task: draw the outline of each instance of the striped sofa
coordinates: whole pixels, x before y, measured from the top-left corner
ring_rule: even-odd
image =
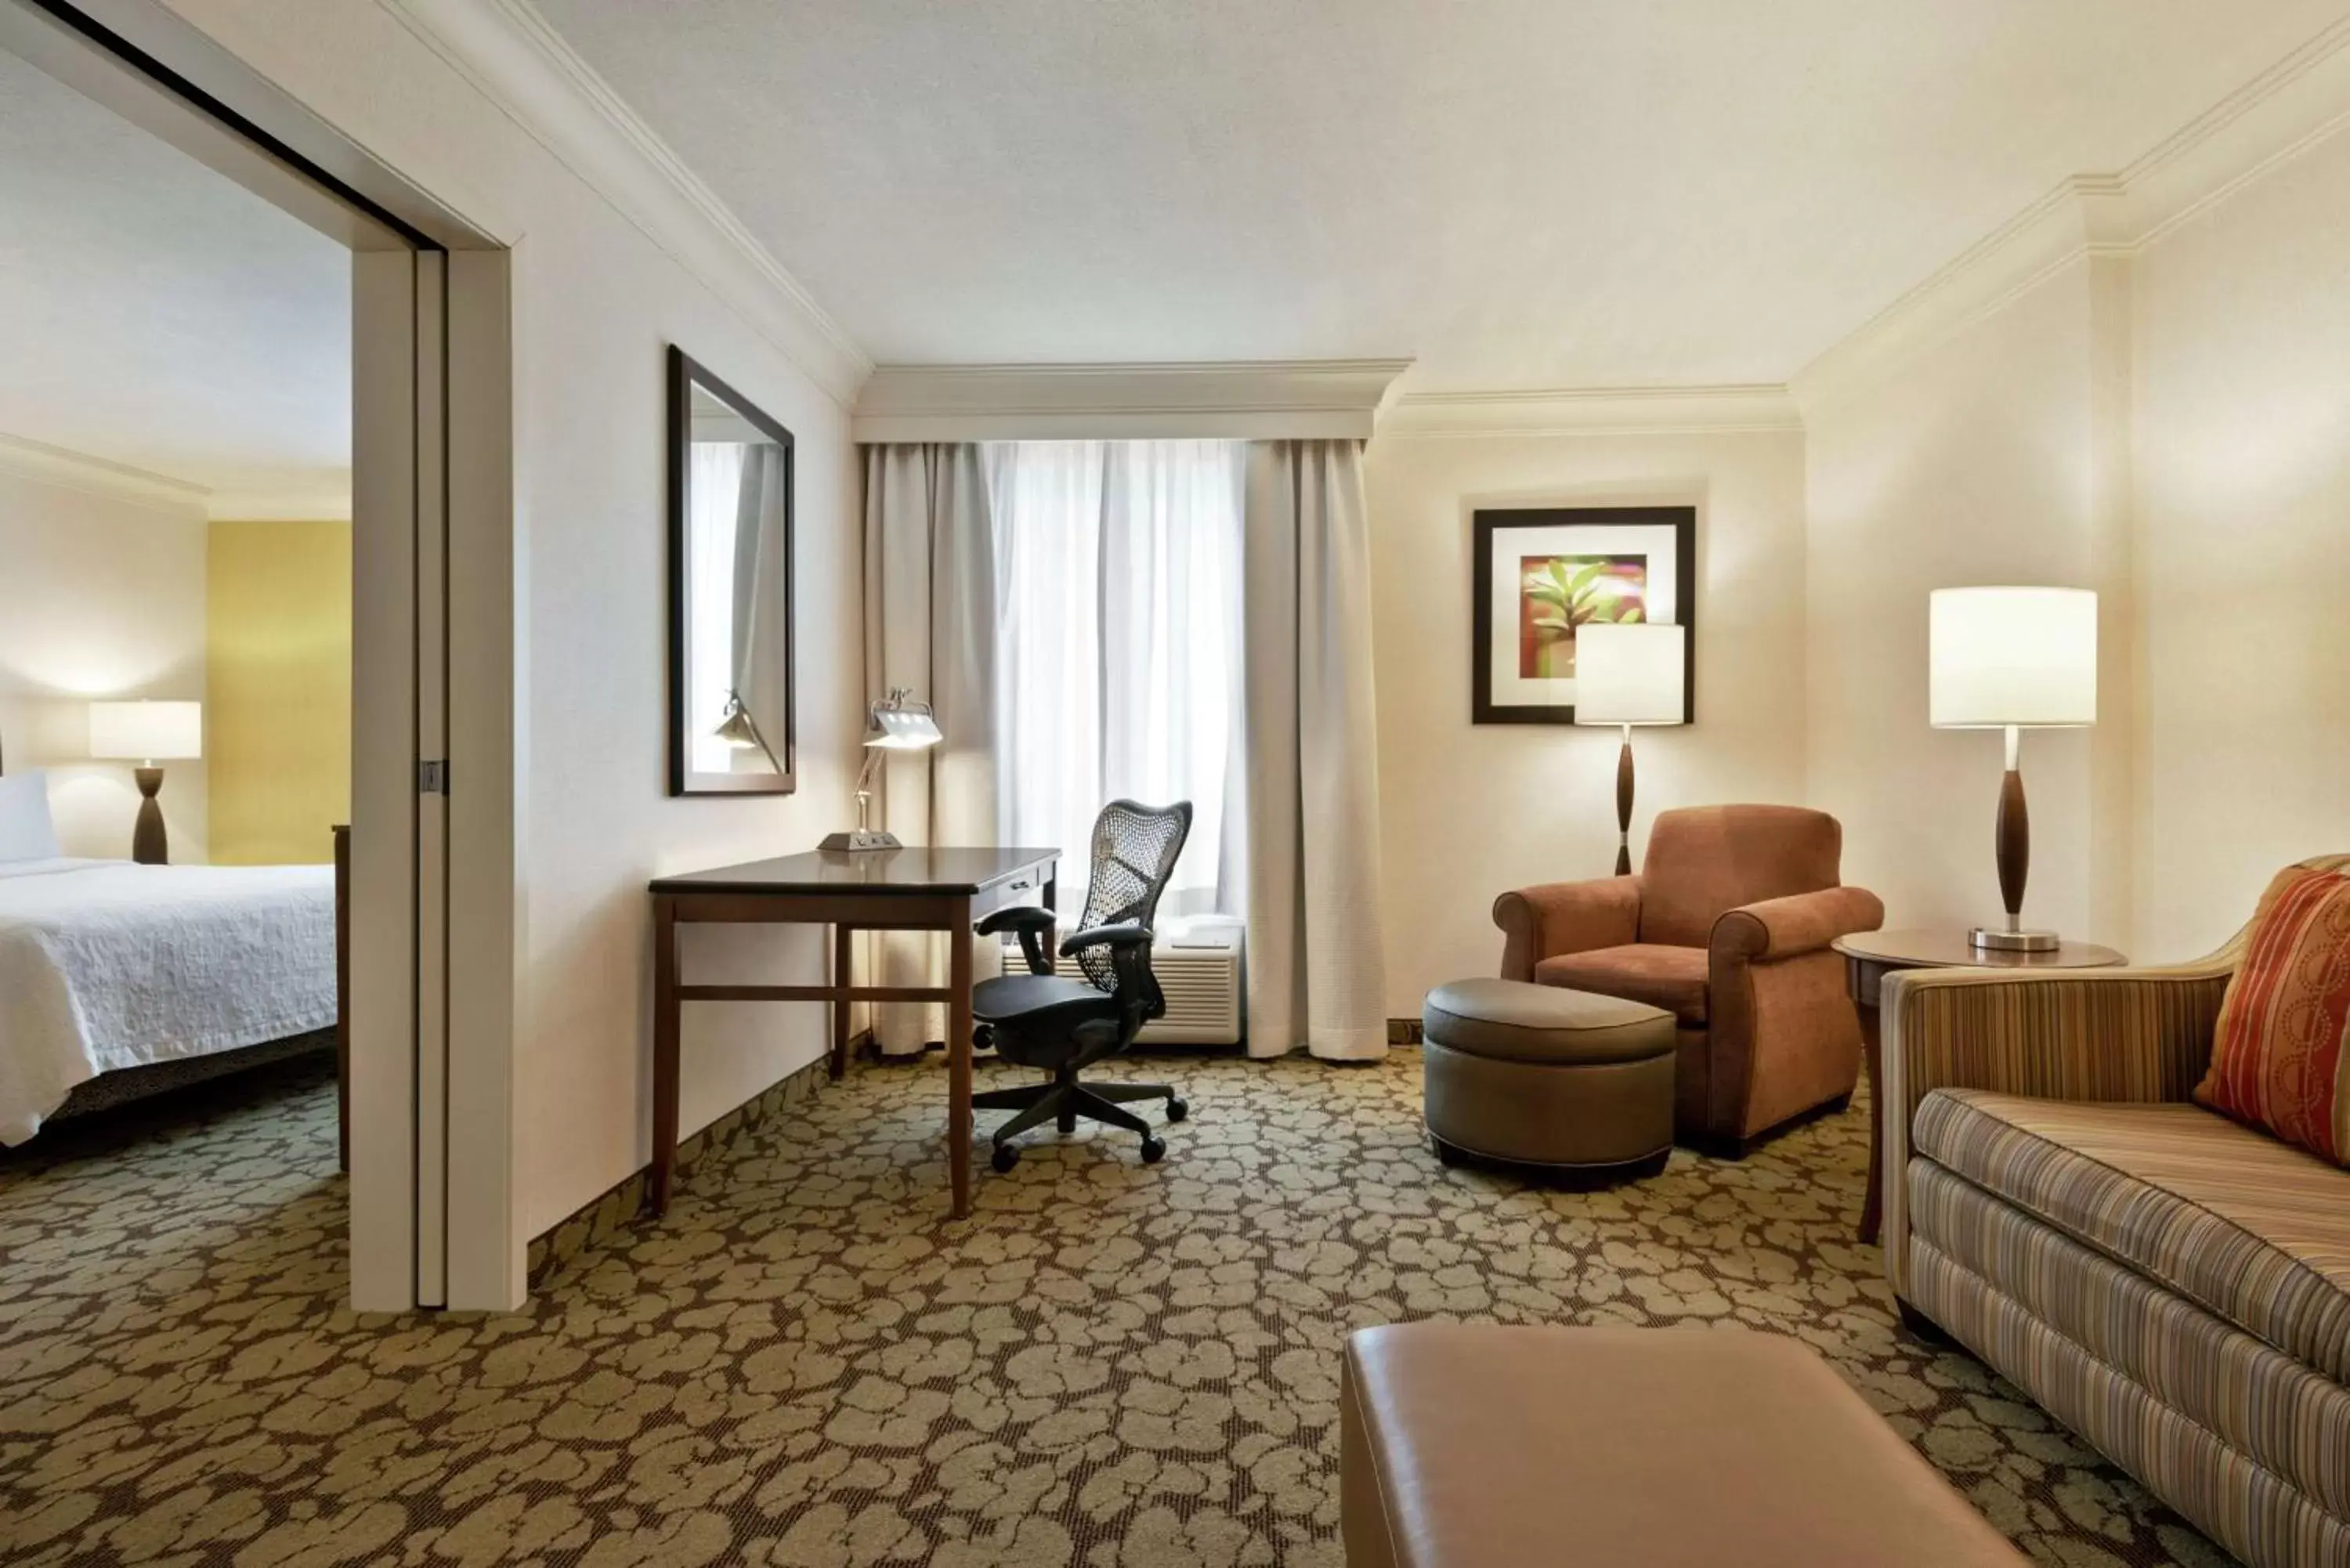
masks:
[[[2176,967],[2069,971],[1914,971],[1887,977],[1884,999],[1885,1267],[1902,1306],[1958,1339],[2222,1545],[2257,1568],[2350,1564],[2350,1173],[2194,1105],[2222,998],[2246,941],[2242,933],[2210,959]]]

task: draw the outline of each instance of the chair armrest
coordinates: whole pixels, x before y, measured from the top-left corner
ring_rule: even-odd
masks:
[[[1975,1088],[2064,1101],[2187,1102],[2208,1066],[2220,1008],[2237,961],[2231,950],[2189,965],[2036,972],[1968,969],[1902,971],[1885,976],[1881,995],[1881,1060],[1874,1089],[1884,1100],[1882,1129],[1886,1266],[1898,1293],[1906,1275],[1906,1179],[1912,1121],[1919,1102],[1935,1088]]]
[[[1128,1029],[1138,1029],[1143,1022],[1163,1016],[1166,1009],[1163,993],[1150,971],[1149,953],[1154,936],[1151,928],[1132,922],[1121,922],[1081,929],[1065,941],[1059,950],[1064,956],[1073,956],[1084,950],[1098,947],[1109,948],[1116,981],[1115,993],[1124,1011]]]
[[[1713,955],[1760,962],[1779,960],[1825,949],[1839,936],[1880,929],[1884,916],[1883,903],[1875,894],[1855,887],[1839,887],[1752,903],[1725,912],[1713,925],[1709,944]]]
[[[1037,906],[1015,904],[992,912],[979,919],[974,929],[979,936],[993,936],[1008,929],[1015,932],[1031,974],[1047,977],[1055,971],[1045,948],[1058,922],[1055,911]]]
[[[1087,929],[1075,933],[1062,943],[1059,950],[1062,956],[1070,957],[1086,949],[1107,945],[1117,950],[1146,947],[1155,939],[1151,928],[1130,922],[1107,925]]]
[[[1014,905],[994,910],[978,921],[974,929],[979,935],[994,935],[1007,929],[1017,931],[1035,930],[1048,931],[1057,924],[1057,914],[1053,910],[1032,905]]]
[[[1531,981],[1535,964],[1545,957],[1634,943],[1638,939],[1642,879],[1635,875],[1592,880],[1541,885],[1503,893],[1494,902],[1492,919],[1505,937],[1501,978]]]

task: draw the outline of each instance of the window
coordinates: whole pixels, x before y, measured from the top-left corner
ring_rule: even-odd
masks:
[[[1194,807],[1193,828],[1161,908],[1170,913],[1239,912],[1241,591],[1241,446],[1226,441],[993,442],[984,451],[994,514],[999,627],[997,764],[1000,843],[1062,846],[1066,877],[1082,883],[1093,819],[1104,803],[1121,796],[1157,805],[1188,798]]]

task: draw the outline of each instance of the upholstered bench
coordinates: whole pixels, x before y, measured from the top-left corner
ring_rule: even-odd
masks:
[[[1794,1340],[1738,1329],[1515,1326],[1430,1322],[1357,1331],[1345,1346],[1341,1384],[1342,1528],[1347,1568],[1821,1568],[1831,1563],[1908,1568],[2017,1568],[2027,1561],[1815,1354]]]
[[[1464,1153],[1565,1172],[1642,1175],[1663,1169],[1673,1141],[1676,1033],[1671,1012],[1637,1002],[1501,979],[1472,979],[1446,984],[1427,994],[1423,1011],[1423,1090],[1425,1120],[1439,1156],[1449,1162]]]

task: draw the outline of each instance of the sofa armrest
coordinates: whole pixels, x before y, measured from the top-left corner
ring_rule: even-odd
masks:
[[[1880,929],[1885,913],[1881,900],[1874,894],[1859,888],[1838,887],[1760,901],[1726,911],[1713,925],[1709,944],[1715,959],[1734,958],[1754,962],[1775,961],[1825,949],[1840,936]]]
[[[1919,1102],[1935,1088],[1975,1088],[2044,1098],[2082,1101],[2177,1102],[2189,1100],[2209,1063],[2220,1008],[2236,963],[2233,949],[2189,965],[2039,972],[1965,969],[1902,971],[1885,976],[1881,996],[1881,1061],[1874,1087],[1884,1100],[1882,1165],[1886,1266],[1898,1293],[1906,1275],[1906,1177],[1912,1120]]]
[[[1634,875],[1600,879],[1534,886],[1501,894],[1492,907],[1492,920],[1505,936],[1500,977],[1522,981],[1533,980],[1535,963],[1545,957],[1634,943],[1638,939],[1641,878]]]

